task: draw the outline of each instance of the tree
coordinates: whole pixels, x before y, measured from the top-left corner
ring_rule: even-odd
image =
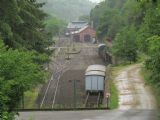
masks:
[[[1,0],[0,7],[0,17],[2,18],[0,21],[1,27],[0,25],[1,36],[3,37],[4,43],[10,47],[15,48],[23,48],[31,50],[33,50],[33,49],[39,52],[43,52],[48,44],[48,39],[46,32],[44,31],[44,27],[45,27],[43,23],[46,16],[46,14],[39,8],[43,5],[41,4],[36,2],[36,0]]]
[[[38,58],[35,56],[35,52],[31,52],[33,53],[27,51],[15,50],[8,48],[5,47],[1,39],[0,42],[0,69],[1,67],[0,74],[0,117],[4,119],[9,120],[9,118],[13,118],[13,110],[15,110],[18,106],[22,98],[24,92],[34,87],[38,84],[44,82],[46,78],[46,75],[45,70],[44,72],[38,63],[37,63],[35,58]]]
[[[115,35],[119,29],[119,27],[123,22],[122,23],[121,19],[119,19],[119,15],[117,14],[119,14],[117,10],[113,9],[109,9],[107,10],[106,10],[103,16],[104,17],[101,17],[97,30],[97,34],[98,38],[102,38],[101,39],[105,37],[115,38],[114,37]],[[117,17],[119,20],[117,22]]]
[[[151,37],[147,39],[149,43],[148,52],[150,57],[147,59],[145,63],[146,67],[150,72],[149,80],[150,82],[155,84],[156,88],[160,90],[160,73],[159,75],[160,71],[160,36],[154,36],[152,37]]]
[[[160,21],[160,5],[156,6],[155,5],[150,5],[150,7],[146,12],[144,19],[144,21],[140,28],[139,33],[137,38],[138,40],[140,50],[147,54],[148,50],[149,43],[148,43],[147,39],[155,35],[160,35],[160,28],[159,30],[160,24],[159,25]],[[155,8],[156,7],[156,10]]]
[[[117,35],[114,42],[113,41],[113,46],[112,50],[113,54],[114,55],[124,60],[131,61],[135,62],[137,59],[137,51],[136,36],[136,31],[134,26],[133,25],[125,28],[119,33]]]
[[[93,23],[94,28],[97,28],[99,23],[100,23],[100,19],[103,15],[105,10],[106,10],[107,6],[106,8],[107,4],[107,1],[106,0],[104,1],[99,4],[95,6],[96,7],[92,9],[90,13],[90,22],[94,22]]]
[[[79,21],[84,21],[89,23],[90,21],[90,16],[88,15],[83,15],[79,17]]]
[[[78,20],[79,16],[88,15],[89,15],[90,11],[90,10],[96,5],[88,0],[46,0],[48,1],[44,0],[37,0],[40,2],[46,2],[45,7],[44,5],[42,9],[49,14],[63,20],[67,22],[72,22],[70,21]]]
[[[54,36],[58,36],[59,34],[64,32],[66,27],[66,23],[63,21],[55,17],[49,16],[51,17],[48,17],[45,21],[46,26],[45,29],[48,33],[49,32]]]

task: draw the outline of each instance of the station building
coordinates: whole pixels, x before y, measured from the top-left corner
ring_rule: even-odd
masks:
[[[76,22],[72,22],[68,24],[66,35],[72,37],[73,40],[77,42],[95,42],[96,40],[96,31],[92,28],[94,27],[92,27],[86,22],[82,21],[78,21]]]

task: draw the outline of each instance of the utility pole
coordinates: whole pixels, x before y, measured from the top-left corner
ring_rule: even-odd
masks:
[[[72,32],[70,32],[70,37],[68,42],[70,43],[67,45],[67,58],[65,59],[69,60],[70,59],[69,52],[69,48],[71,48],[71,42],[72,34],[71,36]]]

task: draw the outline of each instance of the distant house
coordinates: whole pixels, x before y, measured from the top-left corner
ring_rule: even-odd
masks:
[[[96,35],[96,31],[86,22],[82,21],[78,21],[76,22],[72,22],[68,24],[66,35],[71,36],[74,41],[79,42],[95,42]]]
[[[74,21],[70,23],[69,23],[67,27],[67,33],[70,34],[70,33],[78,30],[88,25],[88,23],[84,21]]]

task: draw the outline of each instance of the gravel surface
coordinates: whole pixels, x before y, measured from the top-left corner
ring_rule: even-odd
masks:
[[[160,111],[154,110],[155,108],[156,110],[156,103],[153,95],[150,88],[146,86],[140,74],[141,65],[139,64],[135,64],[137,65],[132,65],[121,70],[117,75],[115,81],[116,84],[119,92],[119,109],[115,110],[105,111],[68,111],[60,112],[56,111],[50,112],[20,112],[20,117],[17,117],[17,120],[158,120],[158,116],[160,112]],[[82,49],[81,53],[71,57],[73,58],[66,65],[67,69],[65,71],[61,76],[56,99],[56,104],[59,108],[61,104],[62,108],[63,106],[69,107],[73,106],[73,85],[72,81],[75,80],[79,80],[77,81],[76,90],[76,97],[77,105],[82,105],[84,98],[85,93],[84,90],[84,72],[88,65],[95,64],[104,64],[98,56],[96,47],[89,44],[89,48],[88,45],[83,45],[86,46]]]
[[[140,74],[141,66],[141,64],[135,64],[137,65],[132,65],[123,69],[120,71],[115,79],[115,82],[119,92],[119,109],[125,110],[132,109],[142,109],[146,110],[155,109],[156,107],[156,102],[152,92],[151,93],[151,88],[150,90],[149,86],[146,86],[143,79]]]
[[[76,107],[84,107],[84,106],[86,95],[84,85],[85,87],[85,81],[84,83],[85,75],[85,71],[88,66],[94,64],[104,64],[100,57],[98,55],[98,50],[97,45],[89,44],[83,44],[82,48],[80,53],[73,56],[72,57],[70,61],[70,64],[68,64],[68,70],[65,72],[63,74],[60,79],[59,87],[56,99],[55,107],[62,107],[69,108],[74,106],[74,100],[75,102],[74,95],[74,80],[76,80]]]
[[[85,75],[85,71],[88,66],[94,64],[105,64],[102,60],[98,55],[98,45],[92,44],[81,43],[76,43],[75,46],[79,49],[81,49],[81,52],[77,54],[69,54],[70,60],[66,60],[67,56],[65,53],[67,51],[63,49],[61,49],[57,57],[52,59],[52,61],[50,64],[50,69],[52,72],[52,76],[50,80],[47,84],[44,85],[39,93],[39,96],[37,100],[37,104],[42,108],[52,108],[53,106],[56,108],[72,108],[75,103],[74,101],[76,101],[76,105],[78,107],[83,107],[85,102],[85,99],[86,95],[84,85],[85,87],[84,81]],[[76,92],[74,97],[74,83],[73,85],[74,79],[76,82],[76,88],[75,90]]]

